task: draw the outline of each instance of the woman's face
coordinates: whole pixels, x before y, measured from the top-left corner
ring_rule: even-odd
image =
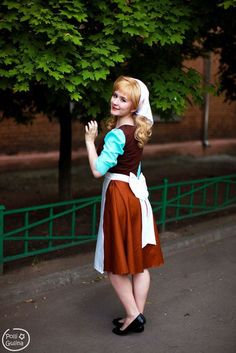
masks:
[[[127,117],[131,115],[134,111],[132,101],[122,92],[118,90],[115,90],[111,98],[111,109],[110,111],[113,116],[118,117]]]

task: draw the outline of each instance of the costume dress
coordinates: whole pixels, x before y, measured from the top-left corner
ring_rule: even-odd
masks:
[[[96,270],[102,273],[105,271],[120,275],[127,274],[136,274],[144,271],[144,269],[160,265],[164,262],[158,233],[149,200],[145,179],[140,169],[142,154],[143,150],[137,146],[138,144],[134,137],[136,126],[126,125],[122,125],[106,134],[104,141],[98,150],[98,157],[95,163],[96,170],[105,176],[103,185],[100,220],[95,256],[94,266]]]

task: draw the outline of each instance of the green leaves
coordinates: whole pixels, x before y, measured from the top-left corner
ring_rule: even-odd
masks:
[[[160,72],[156,72],[152,77],[153,81],[153,85],[151,90],[152,94],[151,96],[152,104],[153,108],[157,111],[163,111],[170,110],[176,112],[177,115],[181,115],[186,108],[187,104],[186,98],[192,98],[193,102],[199,104],[202,102],[202,94],[201,83],[202,79],[198,72],[193,69],[173,68],[171,69]]]
[[[31,2],[24,0],[20,2],[16,1],[9,1],[5,0],[0,8],[0,28],[1,32],[0,49],[0,61],[1,77],[12,78],[4,81],[3,89],[12,88],[16,91],[26,91],[30,89],[30,85],[36,81],[49,87],[56,90],[63,89],[72,95],[73,99],[79,99],[78,90],[78,81],[70,80],[75,74],[75,68],[79,58],[78,52],[77,48],[82,46],[82,35],[78,29],[81,24],[85,22],[87,17],[86,10],[79,1],[49,1],[47,5],[44,1],[36,0]]]
[[[142,38],[144,43],[150,45],[157,44],[162,46],[166,44],[179,43],[183,41],[185,32],[189,29],[190,24],[188,16],[189,14],[187,7],[182,5],[181,2],[175,2],[167,0],[161,1],[158,2],[158,7],[155,2],[149,1],[134,1],[130,2],[118,0],[114,2],[118,5],[116,11],[113,10],[113,21],[114,33],[119,30],[124,34],[130,35],[131,37],[138,36]],[[105,22],[107,25],[109,22]]]
[[[236,0],[226,0],[222,2],[219,6],[225,7],[223,8],[226,9],[226,10],[231,7],[236,7]]]
[[[157,109],[164,111],[171,109],[178,113],[184,110],[190,96],[194,102],[200,102],[201,93],[200,76],[193,70],[183,70],[181,63],[185,57],[191,56],[197,52],[196,44],[208,30],[208,18],[196,19],[196,12],[200,5],[197,1],[187,2],[180,0],[159,0],[158,2],[149,0],[95,0],[91,1],[77,0],[50,0],[46,1],[38,0],[31,1],[27,0],[3,0],[0,6],[0,75],[1,89],[9,89],[15,92],[28,92],[33,95],[32,89],[35,85],[49,89],[52,100],[55,96],[55,107],[58,103],[58,92],[67,100],[78,101],[81,109],[86,114],[103,116],[104,112],[105,100],[109,99],[111,80],[121,74],[126,74],[138,77],[150,83],[153,105]],[[224,7],[233,6],[235,0],[222,2]]]

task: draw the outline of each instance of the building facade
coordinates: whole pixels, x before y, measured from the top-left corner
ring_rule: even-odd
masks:
[[[42,152],[57,151],[59,146],[59,125],[57,121],[49,122],[46,116],[38,116],[31,125],[16,124],[13,119],[5,119],[0,124],[0,154],[12,155],[21,153]],[[186,110],[185,114],[176,121],[164,122],[155,122],[151,143],[167,143],[189,141],[204,141],[204,125],[206,110],[202,107],[191,106]],[[210,141],[213,139],[231,139],[236,138],[236,102],[230,103],[226,103],[223,96],[211,96],[209,97],[208,112],[208,121],[205,133]],[[74,150],[84,146],[84,127],[78,122],[73,122],[73,130],[72,142]],[[196,60],[187,62],[186,65],[190,66],[196,69],[204,75],[204,61],[201,57]],[[218,62],[217,57],[211,57],[211,81],[215,81],[218,67]]]

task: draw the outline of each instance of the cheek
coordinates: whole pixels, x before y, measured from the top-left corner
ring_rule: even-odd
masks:
[[[132,105],[133,104],[130,103],[126,104],[126,105],[125,109],[129,111],[131,111],[132,107]]]

